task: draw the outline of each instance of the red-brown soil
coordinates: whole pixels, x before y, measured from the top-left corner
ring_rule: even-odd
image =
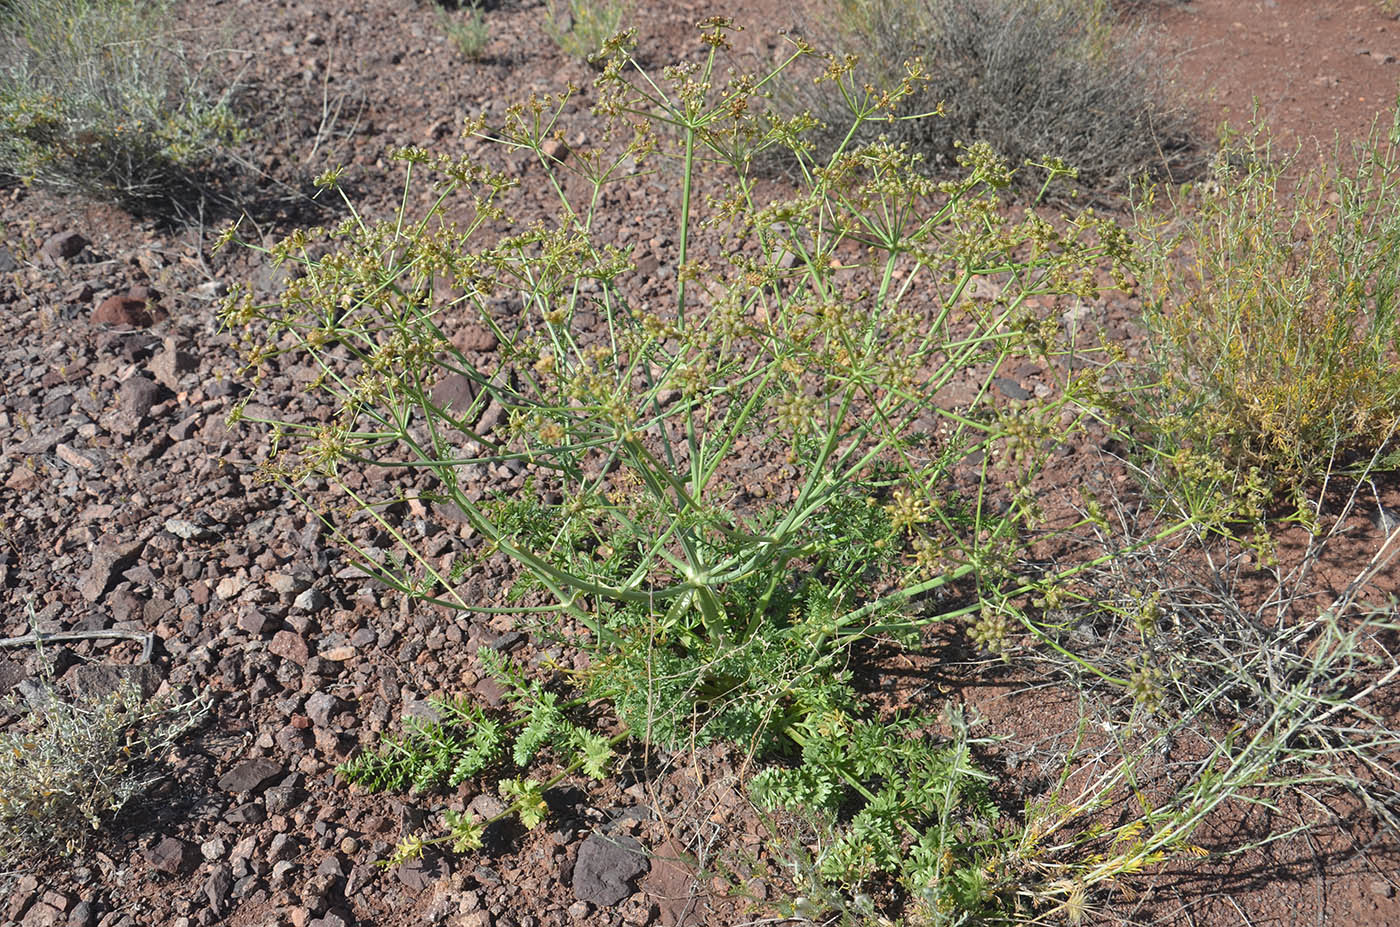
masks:
[[[230,431],[222,422],[239,390],[233,338],[216,324],[214,295],[244,279],[269,296],[281,280],[255,253],[209,252],[216,221],[173,229],[111,209],[14,187],[0,190],[2,250],[17,266],[0,272],[3,319],[0,490],[4,635],[28,633],[25,604],[32,601],[41,631],[118,629],[156,634],[155,679],[169,689],[212,696],[212,720],[178,748],[172,777],[100,835],[77,865],[41,860],[0,878],[0,922],[81,927],[379,925],[739,924],[776,916],[785,889],[732,759],[720,750],[680,759],[635,755],[610,782],[558,789],[553,817],[534,833],[507,827],[484,853],[386,869],[375,864],[429,807],[464,806],[476,795],[467,785],[455,796],[370,795],[348,788],[331,770],[432,694],[501,698],[473,655],[489,642],[528,662],[544,652],[503,617],[452,616],[410,605],[363,578],[287,494],[253,480],[253,464],[267,453],[257,431]],[[267,244],[296,224],[330,215],[305,201],[306,178],[331,165],[347,165],[346,184],[366,214],[387,214],[400,195],[398,168],[383,157],[388,146],[419,144],[460,151],[456,128],[465,116],[592,77],[540,33],[543,5],[524,1],[486,12],[493,36],[484,61],[465,62],[445,40],[430,8],[405,0],[223,1],[181,4],[180,18],[244,85],[259,135],[250,150],[264,209],[243,234]],[[1207,136],[1224,119],[1241,126],[1253,107],[1286,135],[1330,153],[1334,137],[1354,140],[1392,113],[1400,70],[1400,23],[1374,4],[1347,0],[1143,4],[1134,15],[1160,22],[1163,56]],[[1400,924],[1394,834],[1373,831],[1353,806],[1333,808],[1331,821],[1301,798],[1268,816],[1214,822],[1203,843],[1318,819],[1320,829],[1249,855],[1180,866],[1102,899],[1087,922],[1159,924]],[[925,653],[862,654],[861,672],[889,708],[917,707],[927,691],[953,693],[985,714],[990,729],[1014,739],[993,760],[1030,756],[1074,725],[1076,706],[1065,690],[1025,689],[1016,675],[974,677],[957,640]],[[739,50],[766,62],[782,50],[782,31],[803,31],[802,8],[779,2],[657,2],[639,4],[640,44],[655,65],[699,54],[694,21],[724,12],[746,27]],[[652,852],[651,873],[617,906],[579,901],[571,881],[580,846],[592,832],[635,836]],[[674,209],[674,192],[659,181],[628,203],[618,236],[663,260],[669,242],[652,240],[646,221]],[[59,673],[83,663],[130,665],[140,657],[135,642],[55,645]],[[1324,587],[1381,542],[1358,514],[1356,531],[1330,549]],[[154,305],[148,327],[98,325],[93,310],[115,295]],[[1113,464],[1086,454],[1067,459],[1053,476],[1063,485],[1115,479]],[[1118,295],[1093,309],[1110,334],[1132,338],[1135,307]],[[31,652],[0,651],[0,683],[8,692],[37,671]],[[39,246],[66,231],[89,242],[72,260],[45,261]],[[470,581],[492,601],[508,577],[503,562]],[[255,758],[272,771],[251,785],[223,778]],[[288,375],[268,387],[291,408],[302,384]],[[752,871],[723,870],[748,853]],[[589,114],[580,106],[577,132],[589,133]]]

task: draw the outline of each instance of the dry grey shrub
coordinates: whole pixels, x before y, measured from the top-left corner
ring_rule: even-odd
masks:
[[[1112,724],[1158,744],[1173,769],[1194,768],[1202,744],[1233,743],[1224,753],[1255,787],[1315,796],[1349,792],[1377,822],[1400,827],[1400,776],[1392,763],[1400,742],[1392,720],[1395,687],[1400,678],[1395,601],[1383,592],[1400,550],[1400,531],[1390,531],[1346,557],[1345,574],[1333,549],[1355,534],[1357,517],[1373,507],[1374,490],[1366,479],[1354,483],[1338,508],[1326,513],[1326,490],[1318,491],[1301,548],[1276,559],[1248,544],[1198,530],[1127,550],[1065,588],[1036,621],[1044,633],[1058,640],[1062,649],[1034,647],[1015,656],[1076,681]],[[1142,532],[1145,510],[1135,503],[1113,505],[1114,528],[1098,535],[1105,549]],[[1177,762],[1175,744],[1197,744]],[[1127,687],[1104,682],[1113,678],[1128,679]]]
[[[898,116],[908,117],[943,109],[943,118],[871,122],[861,128],[861,141],[883,134],[920,152],[938,170],[955,168],[959,143],[986,142],[1013,165],[1059,157],[1079,172],[1079,185],[1094,191],[1122,191],[1143,174],[1182,179],[1200,167],[1192,137],[1193,118],[1167,93],[1169,70],[1152,47],[1148,26],[1123,22],[1106,4],[1092,0],[823,0],[832,15],[812,19],[836,24],[815,29],[814,39],[822,46],[858,56],[854,82],[884,91],[905,76],[905,62],[921,58],[927,80],[898,106]],[[849,120],[849,103],[827,82],[814,82],[809,75],[789,80],[775,93],[779,107],[792,112],[808,111],[829,127],[811,136],[819,161],[840,143]],[[1028,183],[1039,184],[1043,176],[1023,175]]]
[[[162,697],[146,698],[138,685],[128,679],[115,691],[105,696],[87,695],[65,700],[51,678],[41,677],[25,705],[10,704],[11,710],[19,709],[24,717],[0,735],[0,860],[9,865],[23,858],[54,852],[77,854],[93,834],[113,819],[125,806],[163,778],[157,762],[176,740],[202,720],[207,708],[199,699],[183,702]]]

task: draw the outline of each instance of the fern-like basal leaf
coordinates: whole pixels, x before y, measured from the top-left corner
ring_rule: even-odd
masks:
[[[501,795],[510,801],[515,811],[519,814],[522,824],[528,829],[534,829],[548,814],[548,806],[544,799],[542,785],[534,780],[515,778],[501,781],[498,787]]]
[[[460,746],[456,762],[448,779],[449,785],[454,787],[481,772],[496,759],[504,740],[504,736],[499,723],[483,717],[472,730],[470,741]]]
[[[905,886],[915,895],[922,895],[927,889],[937,886],[941,879],[941,866],[946,859],[947,845],[942,828],[933,827],[920,832],[919,838],[909,850],[904,867]]]
[[[771,766],[755,774],[748,783],[748,791],[759,808],[766,810],[788,806],[787,794],[782,774],[786,771]]]
[[[901,846],[904,833],[905,814],[910,812],[901,801],[900,789],[893,785],[888,785],[853,818],[850,824],[850,840],[862,848],[867,858],[878,870],[889,871],[897,870],[902,860]]]
[[[832,809],[839,803],[841,792],[836,772],[810,763],[795,769],[771,767],[760,772],[751,780],[749,789],[759,806],[768,809],[780,807],[789,808],[799,806]]]
[[[482,646],[477,650],[477,657],[486,673],[503,686],[510,690],[508,697],[518,701],[529,689],[522,672],[508,657],[492,647]]]
[[[373,761],[378,758],[369,753],[364,753],[351,760],[344,761],[335,767],[335,773],[349,783],[364,786],[371,789],[377,790],[378,786],[370,782],[374,778]]]
[[[453,728],[472,728],[486,720],[485,711],[466,697],[430,698],[430,704],[438,713],[442,719],[442,723]]]
[[[557,704],[557,697],[554,693],[533,692],[534,697],[529,704],[527,721],[518,735],[513,748],[513,759],[516,765],[524,767],[532,762],[539,750],[548,743],[562,723],[562,715]]]
[[[382,738],[380,753],[364,752],[354,760],[341,764],[336,771],[349,782],[363,786],[373,791],[380,791],[403,788],[412,781],[420,755],[409,739],[386,735]]]
[[[478,819],[470,811],[464,814],[448,808],[444,815],[453,851],[459,854],[482,848],[486,824]]]
[[[611,766],[614,752],[608,738],[598,733],[575,727],[571,733],[571,739],[580,763],[580,767],[590,778],[600,781],[606,779]]]
[[[985,910],[991,900],[991,894],[986,874],[981,866],[969,865],[962,865],[945,874],[944,883],[952,897],[956,910],[977,911]]]
[[[818,864],[818,871],[826,880],[845,885],[852,885],[869,877],[875,870],[871,847],[858,841],[853,834],[849,833],[823,851]]]
[[[813,539],[826,568],[836,577],[854,579],[868,570],[876,569],[895,561],[901,546],[893,542],[897,534],[884,507],[873,503],[868,493],[855,485],[848,490],[833,495],[824,509],[817,513],[808,526],[808,533]],[[820,608],[822,601],[811,601],[808,605]]]
[[[490,762],[474,751],[469,750],[460,754],[448,775],[447,780],[448,786],[454,788],[478,774]]]
[[[376,791],[410,788],[423,792],[449,782],[454,786],[484,768],[493,759],[502,739],[498,725],[486,719],[479,711],[456,706],[448,715],[466,720],[481,718],[469,739],[457,733],[455,720],[448,723],[412,718],[404,719],[405,736],[384,735],[379,753],[366,753],[352,761],[340,765],[337,770],[346,780]]]
[[[441,723],[429,723],[421,726],[414,736],[419,748],[419,760],[413,772],[413,786],[419,790],[428,790],[444,782],[455,764],[455,757],[462,745]]]

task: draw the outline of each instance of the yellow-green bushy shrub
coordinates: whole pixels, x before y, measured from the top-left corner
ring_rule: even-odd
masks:
[[[90,196],[144,211],[159,210],[198,185],[200,176],[240,134],[226,96],[214,93],[202,74],[188,62],[170,34],[173,4],[167,0],[17,0],[0,8],[0,175],[54,189]]]
[[[1378,462],[1400,421],[1400,366],[1397,362],[1397,287],[1400,277],[1400,119],[1387,137],[1376,132],[1349,157],[1355,168],[1338,167],[1347,157],[1339,151],[1332,165],[1300,171],[1297,156],[1278,156],[1262,130],[1226,141],[1208,182],[1167,195],[1164,213],[1150,194],[1138,204],[1138,229],[1146,244],[1142,274],[1145,309],[1159,382],[1148,394],[1148,418],[1184,477],[1224,484],[1262,504],[1286,487],[1318,481],[1339,467]]]

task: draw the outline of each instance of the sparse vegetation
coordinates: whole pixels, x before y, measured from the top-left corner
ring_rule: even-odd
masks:
[[[495,875],[469,862],[411,902],[424,918],[546,923],[593,919],[923,927],[1229,921],[1200,902],[1277,905],[1285,849],[1321,881],[1342,853],[1381,865],[1400,828],[1396,566],[1400,407],[1400,111],[1354,151],[1340,145],[1312,169],[1257,130],[1229,137],[1204,172],[1129,9],[1175,0],[829,0],[826,34],[731,49],[727,21],[704,22],[700,42],[674,40],[674,9],[644,10],[678,63],[654,70],[619,30],[639,7],[624,0],[384,2],[368,28],[354,10],[233,3],[267,17],[234,54],[286,110],[246,163],[267,182],[333,151],[318,201],[243,220],[253,254],[210,254],[204,235],[8,187],[0,275],[15,386],[0,405],[0,587],[42,590],[32,636],[7,627],[0,681],[20,694],[0,711],[0,864],[12,919],[29,923],[112,909],[139,923],[256,918],[285,902],[293,920],[385,920],[447,852],[512,855]],[[172,0],[0,0],[0,178],[155,212],[204,185],[240,134],[227,103],[179,51],[214,14]],[[8,659],[12,647],[74,643],[63,658],[132,652],[132,637],[167,680],[231,692],[197,752],[180,751],[178,791],[160,780],[205,707],[110,684],[89,666]],[[583,848],[627,833],[644,845],[655,874],[615,910],[584,901]],[[253,395],[210,359],[233,330],[246,354]],[[649,907],[682,869],[696,876],[687,916]],[[359,789],[404,791],[432,813],[330,787],[328,768]],[[256,426],[240,439],[203,419],[219,401]],[[99,328],[135,302],[150,310],[152,332]],[[243,270],[214,338],[203,310]],[[594,88],[540,89],[582,69],[598,68]],[[1321,19],[1293,48],[1347,33]],[[448,114],[476,106],[464,137],[448,137]],[[164,837],[167,797],[194,812]],[[1330,883],[1315,911],[1344,918]],[[362,879],[372,857],[404,878]],[[312,512],[267,511],[292,495]]]
[[[598,84],[622,147],[570,153],[585,186],[570,196],[561,163],[544,155],[569,96],[514,106],[499,137],[477,122],[473,131],[508,147],[532,150],[559,197],[560,223],[477,246],[484,223],[504,216],[513,181],[471,162],[402,150],[411,176],[427,170],[475,203],[473,225],[454,228],[433,214],[298,233],[272,249],[272,259],[301,264],[305,281],[276,306],[234,297],[224,318],[246,330],[254,362],[293,352],[323,366],[333,425],[271,422],[292,444],[266,471],[293,486],[314,475],[338,481],[369,514],[382,509],[343,480],[366,462],[432,475],[419,498],[456,507],[483,538],[522,568],[516,595],[554,601],[519,610],[550,618],[536,630],[590,650],[593,665],[576,680],[585,698],[610,703],[625,734],[669,751],[721,739],[744,745],[756,759],[800,754],[802,774],[763,780],[769,799],[826,806],[848,787],[871,804],[819,868],[849,886],[880,870],[904,879],[931,903],[998,907],[1004,886],[984,883],[968,833],[989,827],[966,750],[945,748],[912,721],[899,729],[861,726],[858,699],[842,669],[851,646],[874,635],[917,636],[920,628],[976,610],[963,604],[925,614],[911,604],[978,576],[988,592],[1026,586],[1011,567],[1036,525],[1035,506],[1022,496],[1005,509],[990,506],[994,474],[1024,488],[1047,459],[1050,430],[1089,381],[1033,408],[998,407],[986,387],[1008,360],[1058,350],[1030,301],[1072,289],[1087,294],[1089,268],[1121,258],[1125,239],[1113,224],[1085,215],[1060,222],[998,218],[998,195],[1013,173],[983,145],[964,153],[964,179],[939,185],[924,178],[916,157],[883,142],[836,151],[787,202],[759,202],[744,150],[787,144],[800,159],[802,121],[772,124],[750,100],[771,74],[717,85],[714,53],[727,42],[722,21],[708,27],[709,62],[668,72],[665,89],[629,79],[637,64],[616,42]],[[680,166],[676,302],[669,311],[636,302],[625,255],[590,238],[604,188],[624,161]],[[465,609],[452,581],[475,566],[470,556],[441,569],[383,519],[404,550],[370,569],[385,582],[411,595]],[[800,488],[790,496],[740,503],[734,483],[756,459],[794,468]],[[453,346],[439,323],[449,317],[489,328],[504,366],[485,369]],[[526,478],[519,493],[474,499],[469,468],[519,460]],[[689,256],[705,234],[738,238],[730,267],[701,266]],[[986,455],[978,486],[956,489],[950,470],[970,453]],[[446,407],[433,387],[455,377],[476,385],[476,400]],[[697,221],[700,188],[727,190],[713,227]],[[970,375],[977,400],[945,409],[942,387]],[[864,792],[872,764],[898,760],[885,791]],[[1004,280],[999,297],[985,305],[966,298],[978,279]],[[504,323],[491,311],[490,294],[511,293],[520,310]],[[852,726],[872,735],[858,757],[840,742]],[[888,852],[867,864],[855,848],[876,836]],[[434,280],[451,278],[467,295],[444,302]],[[334,245],[326,259],[312,259],[306,248],[325,237]],[[912,870],[898,861],[909,840],[922,847]],[[664,143],[649,127],[665,122],[683,133]],[[421,850],[425,838],[415,834],[395,858]],[[914,433],[913,422],[930,413],[933,433]],[[855,117],[861,123],[886,111],[873,103]],[[498,424],[476,425],[494,403]]]
[[[439,9],[438,16],[440,25],[459,52],[466,58],[474,61],[482,58],[491,39],[490,29],[485,18],[485,12],[479,4],[466,4],[462,9],[454,11]]]
[[[114,202],[139,212],[168,212],[173,202],[197,194],[203,176],[241,135],[226,93],[216,90],[208,75],[190,61],[172,34],[170,0],[16,0],[0,10],[0,174],[28,183]]]
[[[625,29],[635,8],[631,0],[545,0],[545,19],[543,30],[566,55],[585,61],[593,61],[608,40]]]
[[[1177,857],[1239,854],[1293,833],[1278,830],[1207,851],[1197,843],[1197,829],[1225,809],[1237,814],[1287,796],[1325,805],[1344,793],[1389,827],[1400,822],[1400,781],[1387,758],[1400,746],[1400,737],[1385,716],[1385,694],[1399,676],[1393,642],[1398,626],[1393,603],[1371,600],[1374,580],[1394,567],[1400,536],[1392,534],[1334,590],[1319,577],[1350,516],[1370,505],[1363,481],[1307,539],[1305,550],[1288,565],[1259,568],[1255,550],[1201,525],[1141,544],[1155,516],[1135,506],[1111,505],[1088,544],[1090,550],[1113,552],[1093,568],[1017,602],[1008,602],[1015,636],[998,656],[1023,666],[1034,666],[1080,694],[1080,726],[1033,745],[1043,768],[1060,766],[1060,780],[1046,795],[1028,807],[1024,831],[1035,838],[1017,847],[1016,863],[1038,876],[1064,912],[1080,910],[1125,877]],[[1101,818],[1110,807],[1124,818],[1109,826]],[[1317,518],[1325,492],[1319,488],[1311,504]],[[1265,583],[1264,591],[1245,591],[1250,581]],[[1168,512],[1176,499],[1160,492]]]
[[[804,43],[770,73],[726,76],[716,67],[729,24],[706,23],[707,59],[648,74],[622,38],[607,41],[597,108],[613,120],[603,145],[556,153],[573,100],[568,92],[511,106],[502,125],[468,124],[481,141],[532,154],[543,183],[528,187],[479,161],[402,148],[406,191],[430,174],[438,199],[373,223],[352,208],[339,227],[294,233],[266,252],[302,273],[270,304],[235,293],[223,320],[244,333],[250,369],[307,363],[326,409],[272,422],[276,445],[262,472],[302,495],[383,584],[436,606],[512,614],[539,637],[588,655],[541,678],[487,650],[479,658],[508,694],[495,711],[452,699],[340,769],[365,787],[429,789],[484,778],[527,828],[548,815],[545,790],[571,775],[609,776],[619,744],[668,755],[723,741],[742,752],[754,803],[800,816],[809,838],[792,851],[790,915],[872,922],[893,910],[913,924],[1087,922],[1110,891],[1171,860],[1241,852],[1282,834],[1206,849],[1199,831],[1223,809],[1344,789],[1386,823],[1396,824],[1395,734],[1372,700],[1396,679],[1393,609],[1367,599],[1368,584],[1393,561],[1390,537],[1339,594],[1323,597],[1311,573],[1376,472],[1393,464],[1396,222],[1393,149],[1374,140],[1355,175],[1325,175],[1286,213],[1277,195],[1284,167],[1262,146],[1227,148],[1206,187],[1181,195],[1158,225],[1141,202],[1142,254],[1120,227],[1089,212],[1056,218],[1008,208],[1002,194],[1026,173],[1040,190],[1071,173],[1054,156],[1014,169],[983,142],[933,151],[962,174],[932,181],[918,152],[929,66],[916,60],[876,93],[851,58],[822,58],[823,90],[852,110],[832,148],[806,144],[829,131],[804,113],[775,119],[763,96],[812,52]],[[1031,668],[1081,700],[1074,726],[1035,746],[1055,757],[1047,784],[1006,801],[972,749],[994,746],[951,704],[938,716],[875,712],[848,672],[854,651],[877,641],[916,645],[931,625],[959,626],[974,649]],[[669,305],[639,297],[632,257],[595,234],[608,192],[654,170],[672,171],[678,194]],[[1155,361],[1145,386],[1113,345],[1066,345],[1061,303],[1096,299],[1101,276],[1128,287],[1132,270],[1147,292]],[[1093,423],[1117,427],[1146,491],[1136,501],[1043,484],[1049,460]],[[1292,500],[1310,544],[1300,565],[1279,569],[1233,535],[1240,519],[1267,533],[1271,501],[1283,486],[1313,487]],[[429,551],[393,512],[406,507],[455,511],[481,541],[474,552]],[[432,830],[407,834],[387,861],[403,863],[434,843],[473,850],[490,822],[446,808]],[[501,553],[517,572],[509,606],[481,606],[460,594],[460,579]],[[1104,10],[1067,3],[1024,6],[1041,43]],[[1041,396],[1005,402],[992,387],[1013,361],[1034,361],[1049,388]],[[892,3],[847,4],[848,28],[902,36]],[[512,197],[544,189],[557,197],[554,223],[511,226]],[[797,189],[787,199],[760,198],[754,164],[796,164]],[[1276,570],[1262,607],[1247,605],[1239,581],[1245,559]],[[1069,60],[1106,62],[1112,32],[1090,30]],[[398,544],[392,553],[356,544],[355,519]],[[461,325],[489,334],[490,356],[456,346]],[[324,480],[353,504],[337,512],[305,486]],[[1325,512],[1325,489],[1344,477],[1351,492],[1340,513]],[[766,494],[743,477],[757,468],[781,474],[782,491]],[[1071,517],[1045,517],[1050,492],[1069,494]],[[1129,174],[1090,170],[1080,181],[1121,184]],[[938,15],[971,15],[972,0],[957,0]],[[518,478],[483,490],[483,472]],[[894,126],[909,148],[874,134]],[[364,479],[370,465],[399,479]]]

